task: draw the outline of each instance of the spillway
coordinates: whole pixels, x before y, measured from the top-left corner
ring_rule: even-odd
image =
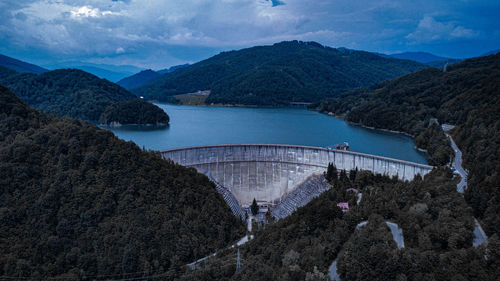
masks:
[[[412,180],[417,174],[424,175],[432,170],[432,166],[378,156],[343,150],[334,150],[317,147],[286,145],[258,144],[239,144],[235,145],[221,145],[190,147],[161,151],[162,156],[184,166],[193,167],[205,174],[230,191],[241,206],[249,206],[254,198],[259,202],[274,205],[280,202],[311,176],[324,174],[329,163],[333,163],[339,169],[344,169],[348,171],[352,169],[367,170],[377,174],[384,174],[397,177],[402,180]]]

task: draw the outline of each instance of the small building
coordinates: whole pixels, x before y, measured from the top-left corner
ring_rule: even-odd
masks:
[[[341,208],[343,212],[345,212],[349,210],[349,206],[348,202],[339,202],[341,203],[337,203],[337,206]]]

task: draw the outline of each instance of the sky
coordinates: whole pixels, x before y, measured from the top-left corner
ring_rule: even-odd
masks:
[[[259,45],[266,45],[288,40],[315,41],[331,47],[342,47],[390,54],[409,51],[424,51],[445,57],[462,58],[480,55],[491,50],[500,49],[500,0],[483,1],[455,0],[451,1],[433,0],[364,1],[358,0],[167,0],[0,0],[0,53],[12,57],[40,65],[74,61],[102,64],[133,65],[145,68],[160,69],[179,64],[196,62],[223,51],[238,49]]]

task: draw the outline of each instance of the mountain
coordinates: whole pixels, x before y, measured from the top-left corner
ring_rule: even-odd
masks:
[[[117,84],[127,89],[131,89],[142,85],[162,75],[150,69],[146,70],[144,70],[131,76],[124,78],[121,80],[117,82]]]
[[[500,52],[500,49],[495,49],[497,50],[494,50],[484,53],[482,56],[494,55]]]
[[[0,268],[1,279],[44,280],[52,279],[81,280],[135,278],[148,275],[159,275],[166,280],[174,280],[184,265],[225,246],[243,235],[245,228],[242,222],[234,216],[222,197],[205,175],[198,174],[193,168],[186,168],[163,159],[159,153],[141,150],[135,144],[118,139],[111,132],[82,121],[50,116],[28,106],[6,88],[0,86],[0,189]]]
[[[79,69],[92,74],[100,78],[106,79],[112,82],[116,82],[128,76],[132,73],[128,72],[118,72],[101,68],[99,67],[84,65],[78,65],[80,66],[71,67],[75,69]]]
[[[0,65],[21,73],[33,73],[38,74],[43,73],[48,71],[48,70],[39,66],[35,65],[25,62],[9,57],[0,54]]]
[[[72,69],[63,69],[46,72],[42,74],[21,74],[6,68],[0,66],[0,84],[5,86],[16,92],[25,102],[46,112],[60,116],[66,116],[86,120],[97,121],[108,106],[114,103],[127,100],[136,99],[134,95],[121,87],[104,79],[101,79],[93,75],[80,70]]]
[[[220,104],[275,105],[285,105],[291,102],[314,102],[328,96],[333,96],[348,90],[361,87],[365,87],[378,81],[392,78],[424,68],[425,66],[416,62],[384,58],[368,52],[348,50],[339,50],[311,42],[290,41],[278,43],[271,46],[261,46],[244,49],[238,51],[224,52],[205,60],[164,75],[142,86],[131,91],[137,95],[152,100],[168,101],[172,95],[195,92],[199,90],[212,90],[205,102]]]
[[[429,65],[429,66],[437,68],[442,69],[446,66],[447,67],[453,64],[458,63],[464,60],[460,59],[445,59],[447,60],[436,61],[430,62],[426,64]]]
[[[181,65],[173,66],[169,68],[156,71],[150,69],[142,71],[131,76],[124,78],[116,83],[127,89],[137,88],[147,83],[148,82],[161,76],[161,74],[170,73],[179,69],[189,66],[189,64],[185,64]]]
[[[85,71],[101,78],[107,79],[112,82],[115,82],[139,72],[144,69],[134,66],[130,65],[121,65],[99,64],[77,61],[68,61],[66,62],[56,63],[50,64],[46,66],[50,69],[68,69],[66,68],[79,69]]]
[[[426,64],[432,62],[449,60],[450,58],[443,57],[437,56],[433,54],[425,52],[405,52],[401,53],[393,54],[387,56],[394,58],[407,60],[411,60]]]
[[[170,68],[160,70],[156,71],[161,74],[169,73],[177,70],[180,69],[184,68],[190,65],[191,64],[185,63],[187,64],[178,65],[170,67]]]
[[[457,126],[450,132],[463,153],[464,166],[470,171],[467,180],[469,186],[465,193],[465,198],[474,211],[474,215],[482,222],[488,236],[495,234],[500,235],[500,176],[500,116],[500,54],[470,59],[449,66],[445,72],[434,68],[430,68],[400,77],[380,85],[376,85],[370,88],[349,93],[336,98],[323,101],[318,108],[321,111],[344,116],[346,120],[372,127],[401,131],[414,135],[416,145],[428,149],[429,157],[441,164],[448,162],[449,154],[445,150],[450,148],[440,129],[435,123],[447,123]]]

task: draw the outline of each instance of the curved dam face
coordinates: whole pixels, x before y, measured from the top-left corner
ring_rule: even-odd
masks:
[[[351,170],[356,168],[397,177],[402,180],[412,180],[416,174],[424,175],[432,170],[432,166],[378,156],[342,150],[330,150],[325,148],[302,146],[255,144],[243,144],[241,145],[223,145],[192,147],[162,151],[162,156],[184,166],[193,167],[205,174],[229,190],[243,207],[250,205],[254,198],[260,203],[275,204],[279,203],[302,183],[312,176],[324,174],[329,163],[333,163],[339,169]]]

